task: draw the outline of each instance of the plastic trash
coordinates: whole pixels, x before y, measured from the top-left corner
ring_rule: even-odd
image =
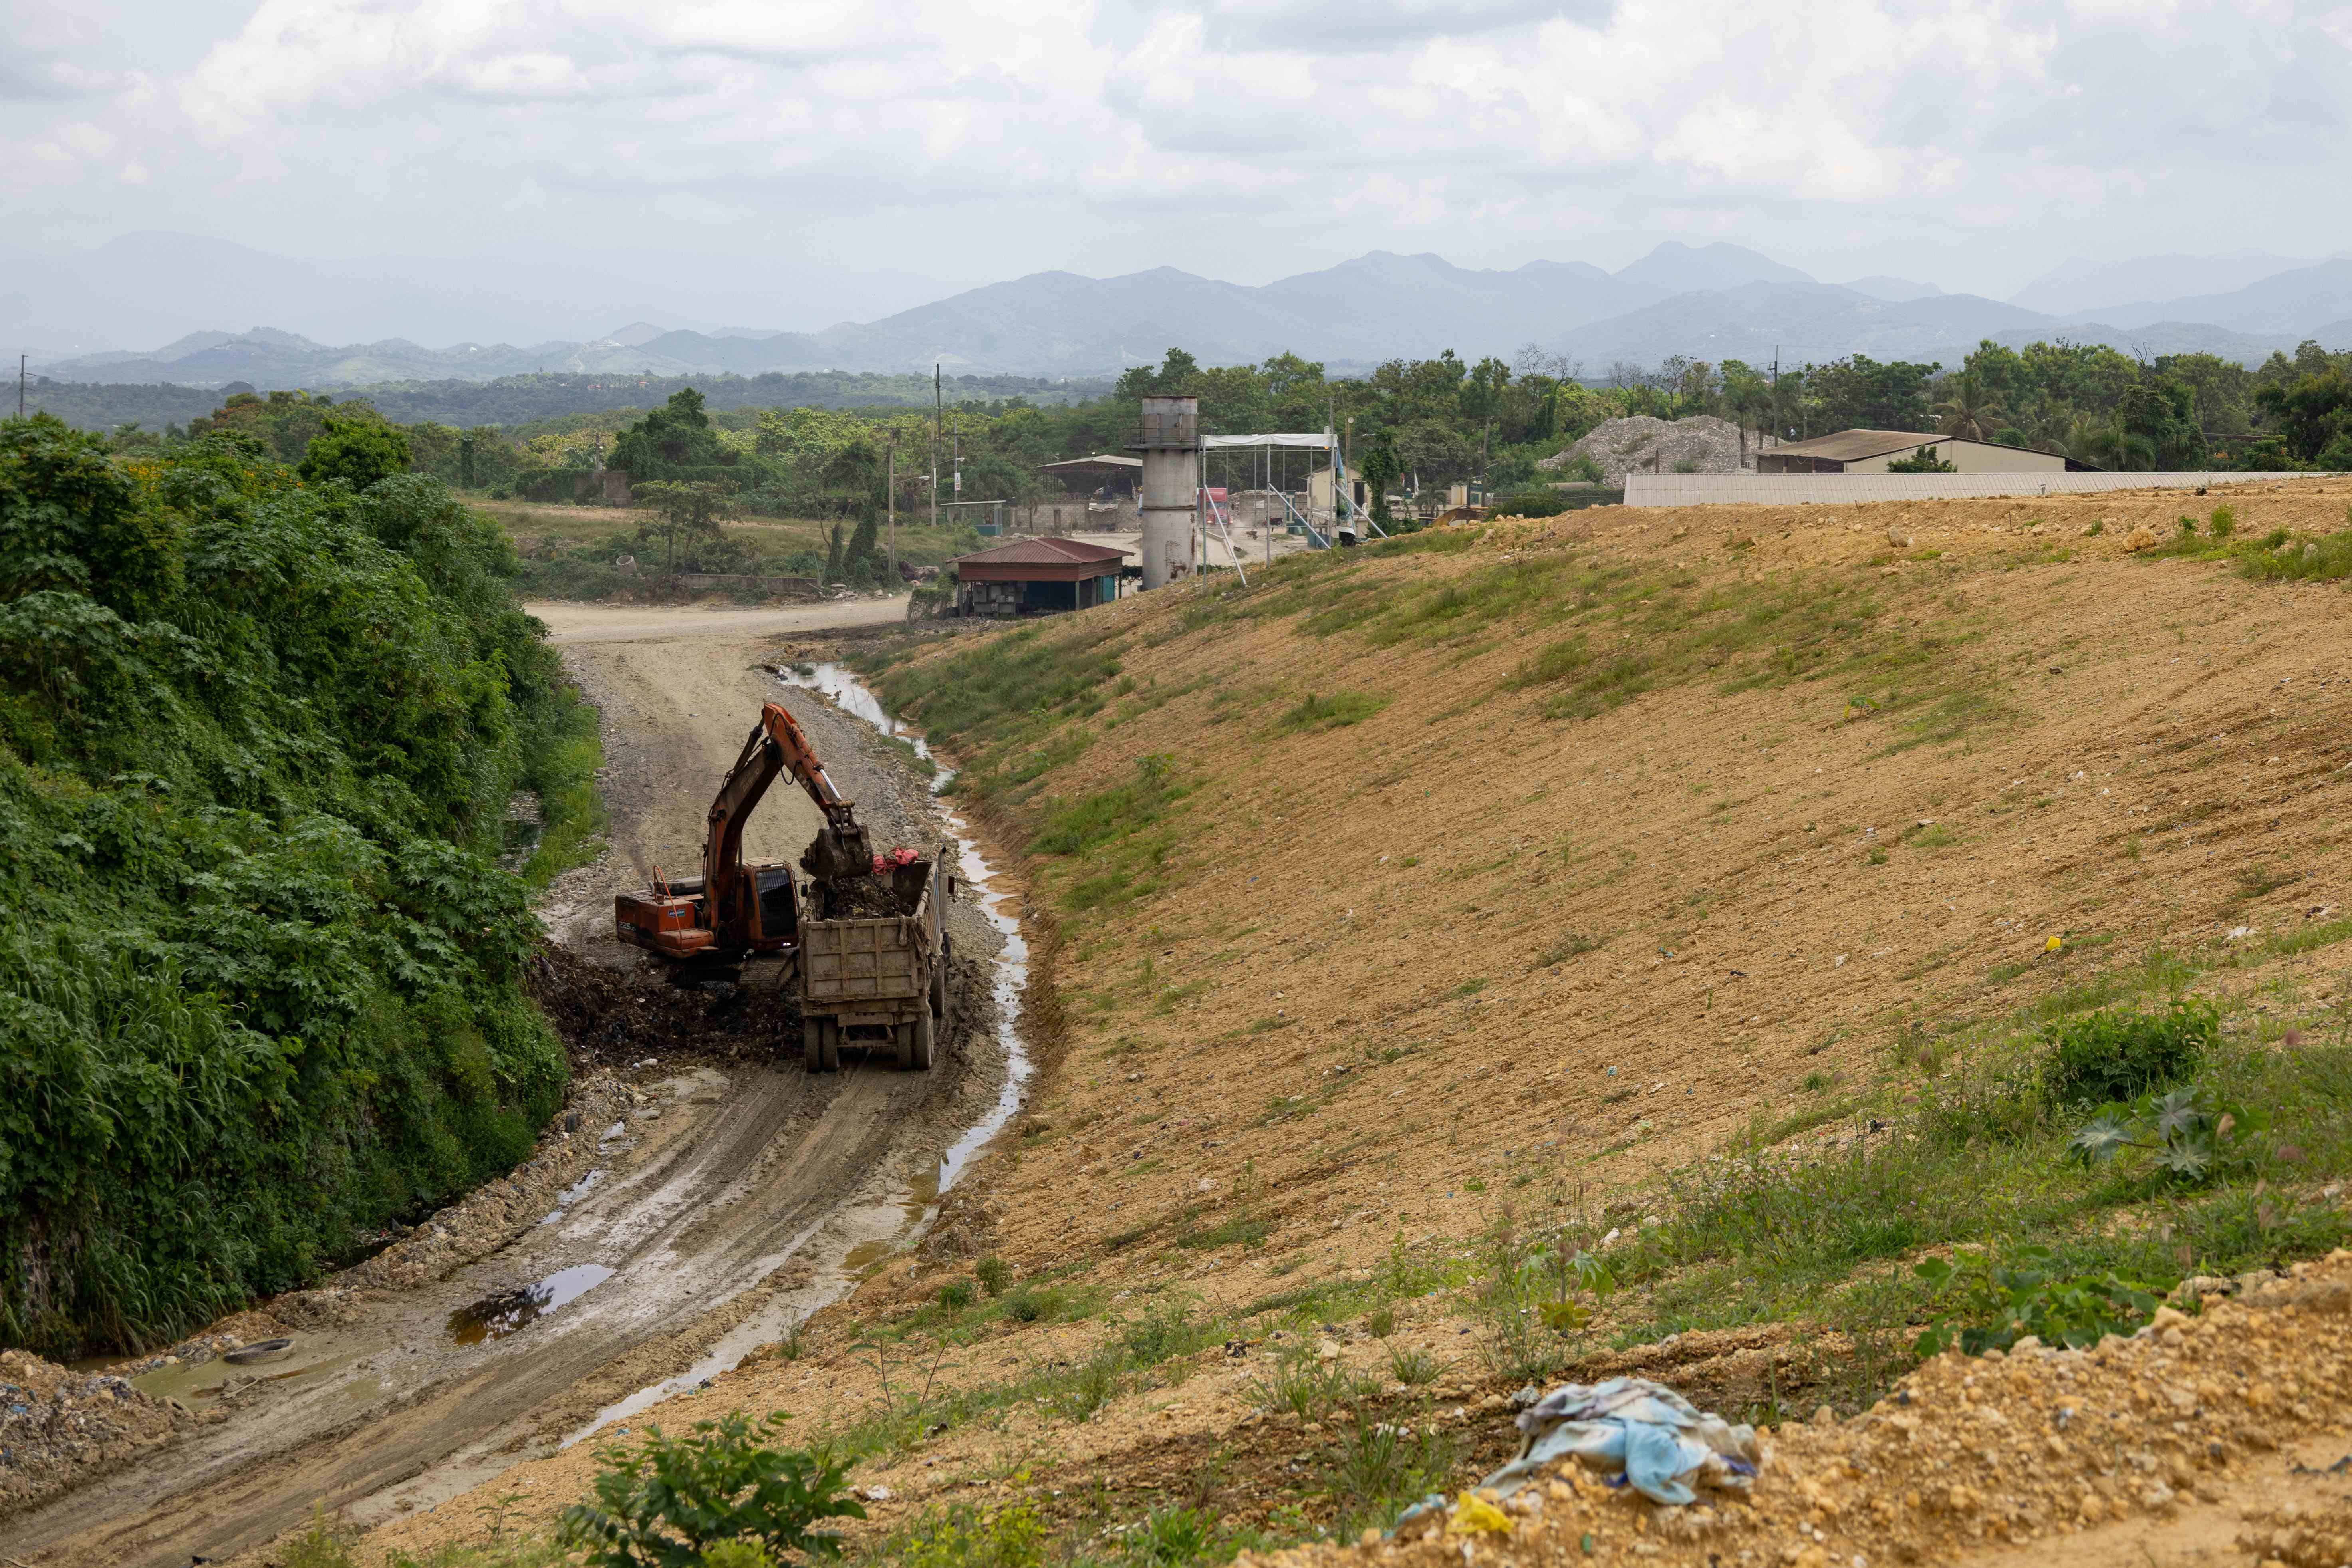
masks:
[[[1463,1492],[1448,1518],[1447,1530],[1454,1533],[1488,1533],[1509,1534],[1513,1529],[1511,1520],[1494,1505],[1473,1492]]]
[[[1720,1490],[1744,1492],[1751,1487],[1761,1458],[1751,1425],[1727,1423],[1713,1413],[1700,1411],[1673,1390],[1647,1379],[1616,1378],[1595,1385],[1568,1384],[1553,1390],[1520,1412],[1516,1422],[1525,1436],[1517,1457],[1485,1479],[1471,1497],[1507,1499],[1567,1458],[1602,1473],[1612,1485],[1628,1485],[1661,1505],[1680,1506],[1696,1500],[1691,1482]],[[1448,1507],[1444,1494],[1433,1493],[1404,1513],[1399,1524]]]
[[[1619,1378],[1591,1386],[1570,1384],[1555,1390],[1517,1417],[1525,1437],[1520,1454],[1486,1483],[1507,1494],[1559,1460],[1572,1456],[1588,1467],[1613,1476],[1656,1501],[1672,1505],[1689,1504],[1696,1497],[1686,1480],[1726,1490],[1746,1490],[1752,1483],[1759,1456],[1754,1428],[1747,1424],[1732,1425],[1712,1413],[1701,1412],[1671,1389],[1646,1379]]]

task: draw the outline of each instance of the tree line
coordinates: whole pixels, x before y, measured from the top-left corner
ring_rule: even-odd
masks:
[[[1716,416],[1735,424],[1745,444],[1801,439],[1853,426],[1944,434],[2058,452],[2108,469],[2352,468],[2352,357],[2307,343],[2252,368],[2203,353],[2137,359],[2103,345],[2041,342],[2018,350],[1984,342],[1956,368],[1857,355],[1770,372],[1737,360],[1612,365],[1598,377],[1531,344],[1511,358],[1391,360],[1360,376],[1332,376],[1322,363],[1284,353],[1253,365],[1207,366],[1181,348],[1127,373],[1103,395],[1045,407],[1023,398],[964,398],[946,407],[712,406],[698,386],[680,386],[652,409],[583,411],[513,427],[394,421],[370,402],[285,392],[233,395],[211,414],[166,433],[118,430],[116,450],[156,449],[222,429],[251,435],[281,462],[296,463],[329,426],[382,425],[402,434],[411,468],[466,491],[549,500],[573,500],[600,469],[626,469],[633,483],[710,486],[734,514],[838,519],[851,530],[894,497],[902,518],[929,519],[935,463],[940,501],[1033,500],[1062,489],[1041,466],[1062,458],[1121,451],[1133,440],[1143,395],[1194,395],[1209,433],[1335,430],[1359,467],[1425,489],[1481,477],[1496,491],[1535,482],[1538,464],[1610,418]],[[1254,482],[1239,458],[1212,481]]]

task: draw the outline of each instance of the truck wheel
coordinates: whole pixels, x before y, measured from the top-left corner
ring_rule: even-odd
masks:
[[[842,1028],[836,1020],[827,1019],[823,1022],[823,1071],[837,1073],[841,1070],[840,1049]]]
[[[916,1071],[928,1071],[932,1066],[934,1040],[934,1025],[931,1016],[927,1011],[920,1014],[913,1023],[905,1026],[910,1036],[911,1045],[904,1065]]]
[[[819,1019],[806,1019],[803,1026],[803,1061],[806,1071],[814,1075],[824,1070],[824,1025]]]

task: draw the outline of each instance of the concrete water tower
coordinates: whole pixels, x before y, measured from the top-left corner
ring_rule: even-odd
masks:
[[[1197,504],[1198,402],[1196,397],[1147,396],[1141,399],[1141,437],[1134,448],[1142,458],[1140,507],[1143,589],[1152,590],[1192,574]]]

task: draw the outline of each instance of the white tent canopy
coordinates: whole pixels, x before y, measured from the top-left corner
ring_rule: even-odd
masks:
[[[1203,449],[1281,447],[1327,450],[1332,446],[1332,437],[1326,433],[1310,433],[1225,435],[1210,435],[1200,437]]]

